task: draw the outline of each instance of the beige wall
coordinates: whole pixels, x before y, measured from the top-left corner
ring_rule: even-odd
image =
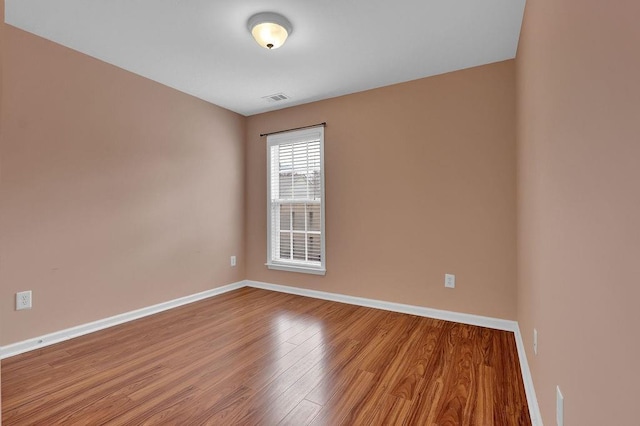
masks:
[[[3,327],[2,345],[176,298],[244,279],[244,117],[243,117],[14,28],[4,26],[5,44],[1,156],[2,178],[0,189],[2,203],[0,255],[2,259],[1,322],[11,326]],[[14,311],[14,292],[32,289],[35,308],[27,311]],[[239,255],[239,266],[230,268],[229,255]]]
[[[572,425],[638,425],[637,401],[640,378],[639,302],[640,298],[640,27],[640,3],[634,0],[607,2],[592,0],[528,0],[517,60],[519,165],[519,260],[518,315],[545,424],[555,424],[555,386],[559,384],[565,396],[565,423]],[[531,350],[533,327],[539,332],[539,354],[534,357]]]
[[[503,318],[515,319],[516,278],[515,263],[515,71],[513,61],[503,62],[249,117],[247,121],[246,234],[247,279]],[[327,271],[325,277],[268,270],[264,265],[266,258],[266,143],[259,133],[328,121],[325,135],[326,187]],[[444,289],[444,273],[457,274],[456,290]]]

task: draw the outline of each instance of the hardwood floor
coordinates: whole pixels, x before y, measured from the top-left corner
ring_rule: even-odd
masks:
[[[2,361],[2,425],[96,425],[100,424],[235,425],[530,425],[530,421],[513,333],[249,288],[241,289]]]

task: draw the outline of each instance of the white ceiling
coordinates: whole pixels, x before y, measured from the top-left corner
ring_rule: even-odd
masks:
[[[249,115],[508,59],[515,57],[525,0],[171,0],[6,0],[6,22],[12,25],[241,114]],[[260,11],[273,11],[285,15],[293,24],[293,32],[283,47],[269,52],[256,44],[246,27],[248,17]],[[268,102],[261,97],[282,92],[292,99],[275,103]]]

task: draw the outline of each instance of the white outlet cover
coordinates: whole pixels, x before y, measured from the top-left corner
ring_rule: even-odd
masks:
[[[564,422],[563,419],[564,415],[563,414],[563,410],[564,398],[559,387],[560,386],[557,386],[557,390],[556,411],[556,416],[557,426],[563,426]]]
[[[538,336],[537,329],[534,328],[533,333],[534,331],[533,342],[533,346],[534,354],[537,355],[538,353]]]
[[[24,292],[20,292],[16,293],[16,310],[31,309],[32,307],[32,291],[22,291]]]
[[[455,275],[451,274],[445,274],[445,287],[448,288],[455,288]]]
[[[236,266],[237,262],[236,256],[231,256],[230,259],[230,265],[232,266]]]

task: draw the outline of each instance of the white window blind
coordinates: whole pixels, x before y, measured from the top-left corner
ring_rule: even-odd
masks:
[[[268,255],[267,264],[268,268],[320,274],[325,273],[324,196],[324,160],[323,155],[324,127],[307,129],[272,135],[267,137],[268,153],[268,245],[267,249]]]

